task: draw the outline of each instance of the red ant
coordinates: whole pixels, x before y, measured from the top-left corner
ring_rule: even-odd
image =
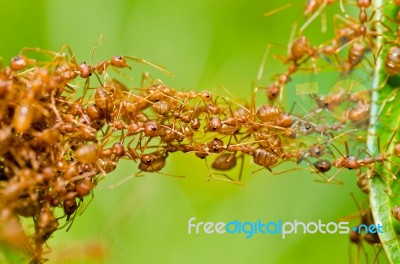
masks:
[[[213,179],[230,182],[238,184],[242,184],[241,181],[243,170],[244,161],[244,157],[242,153],[238,158],[237,158],[235,153],[231,153],[225,152],[220,154],[213,160],[212,165],[211,164],[212,169],[219,171],[228,171],[232,169],[236,166],[237,162],[237,159],[240,158],[241,160],[241,164],[237,180],[234,179],[225,173],[219,173],[211,172],[206,161],[206,164],[210,174],[208,180]],[[220,175],[225,177],[227,179],[219,178],[215,177],[215,175]]]
[[[360,260],[359,251],[362,250],[365,256],[366,261],[368,262],[368,255],[366,249],[364,248],[363,241],[371,245],[381,245],[381,242],[377,232],[373,233],[368,233],[370,232],[366,231],[365,235],[363,231],[368,230],[367,228],[375,224],[375,222],[372,213],[371,208],[362,209],[356,200],[353,193],[351,193],[352,198],[355,202],[359,211],[360,212],[350,218],[356,217],[360,217],[360,222],[350,231],[349,236],[350,242],[357,245],[357,253],[356,258],[357,264]],[[380,248],[376,254],[374,261],[374,263],[378,261],[378,256],[382,248]]]

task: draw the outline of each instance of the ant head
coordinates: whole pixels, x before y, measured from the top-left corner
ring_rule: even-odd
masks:
[[[17,55],[11,59],[10,68],[15,71],[16,71],[26,68],[28,64],[28,60],[25,56],[21,55]]]
[[[128,67],[126,68],[131,68],[124,57],[120,55],[115,55],[117,56],[112,57],[111,61],[111,65],[115,67],[121,68]]]
[[[149,121],[144,124],[144,130],[143,130],[146,136],[153,137],[155,137],[159,135],[158,128],[158,124],[156,122],[152,121]]]

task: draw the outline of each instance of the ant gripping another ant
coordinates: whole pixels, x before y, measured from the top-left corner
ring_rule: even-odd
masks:
[[[7,200],[19,199],[12,206],[18,207],[17,213],[35,218],[37,248],[41,247],[55,230],[59,228],[54,207],[61,206],[68,224],[73,222],[83,198],[92,192],[99,174],[104,174],[114,170],[119,159],[130,159],[138,163],[139,172],[130,177],[136,177],[146,173],[156,173],[169,176],[180,177],[161,172],[167,164],[167,159],[173,151],[194,152],[197,157],[207,159],[214,155],[209,171],[209,179],[216,179],[241,184],[244,160],[247,155],[257,164],[276,175],[284,172],[272,172],[273,167],[288,160],[299,164],[306,161],[314,173],[321,174],[325,181],[335,181],[336,174],[327,180],[323,174],[330,172],[332,167],[355,169],[370,167],[375,163],[388,164],[388,155],[367,155],[363,157],[350,156],[346,142],[346,157],[334,158],[330,145],[337,131],[343,128],[342,124],[323,120],[324,116],[313,113],[297,116],[285,113],[282,107],[272,104],[282,97],[283,88],[297,72],[305,70],[311,61],[313,71],[317,73],[317,63],[322,51],[322,47],[310,45],[312,40],[302,34],[304,27],[323,11],[326,6],[335,2],[330,0],[307,1],[305,13],[309,18],[297,38],[290,44],[286,57],[282,59],[287,68],[267,90],[270,103],[256,107],[254,91],[250,105],[211,92],[177,91],[158,80],[147,79],[150,85],[142,81],[140,88],[131,88],[110,78],[108,70],[130,69],[129,60],[148,65],[170,75],[168,70],[144,60],[130,56],[116,56],[96,64],[88,63],[78,63],[71,47],[65,46],[59,53],[38,49],[25,49],[11,61],[11,67],[0,74],[0,80],[7,84],[0,83],[0,101],[6,106],[0,105],[0,138],[8,143],[0,142],[2,157],[0,161],[0,179],[6,187],[1,186],[1,194],[8,193]],[[360,17],[357,25],[351,25],[352,19],[345,19],[343,27],[336,30],[334,56],[346,45],[350,46],[347,60],[336,68],[351,73],[372,47],[363,43],[372,40],[372,31],[365,29],[369,22],[365,10],[371,3],[359,0],[357,4],[360,11]],[[368,119],[368,102],[356,101],[343,118],[355,123]],[[316,95],[315,99],[319,107],[332,110],[348,99],[349,93],[343,92],[324,99]],[[27,52],[36,52],[51,56],[50,61],[42,62],[28,57]],[[33,176],[31,180],[11,180],[22,171],[25,166]],[[241,164],[237,178],[231,177],[224,173],[234,168]],[[313,137],[313,131],[330,140],[321,144]],[[97,78],[101,85],[95,89],[90,87],[89,79]],[[292,135],[302,135],[308,145],[295,144],[301,140]],[[84,95],[74,100],[82,86]],[[72,82],[83,77],[84,85]],[[14,91],[29,91],[20,96]],[[230,137],[228,144],[223,141],[226,136]]]
[[[332,144],[333,147],[338,151],[341,156],[334,161],[333,165],[339,169],[335,174],[328,179],[328,181],[332,180],[342,169],[346,168],[350,170],[359,170],[358,179],[358,185],[364,192],[368,192],[366,188],[365,180],[366,174],[361,172],[361,168],[366,167],[369,169],[368,175],[371,177],[375,174],[381,175],[380,174],[373,165],[377,164],[381,164],[385,169],[392,177],[384,180],[388,181],[397,179],[396,175],[391,170],[392,166],[398,167],[397,171],[400,167],[400,164],[394,163],[389,157],[393,154],[388,154],[388,151],[397,132],[397,130],[395,130],[388,142],[385,151],[381,151],[380,143],[380,139],[381,138],[377,137],[377,144],[379,153],[375,156],[374,156],[364,149],[360,149],[358,155],[350,155],[348,145],[346,140],[345,144],[346,156],[344,156],[336,146]],[[364,157],[360,157],[359,155],[362,151],[366,154]],[[394,147],[394,153],[396,156],[396,149],[397,143]],[[388,167],[386,163],[391,164]]]

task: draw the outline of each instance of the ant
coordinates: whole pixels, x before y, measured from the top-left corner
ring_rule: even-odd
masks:
[[[54,217],[54,212],[50,209],[50,205],[49,204],[45,204],[35,218],[35,230],[36,232],[34,238],[37,250],[42,247],[40,246],[45,243],[52,234],[53,232],[57,230],[58,226],[58,222],[55,216]]]
[[[166,159],[168,156],[168,152],[163,152],[157,151],[152,153],[146,154],[142,154],[140,157],[139,169],[140,171],[133,175],[129,176],[117,183],[107,186],[107,189],[112,189],[117,187],[121,185],[131,179],[131,178],[143,176],[141,172],[148,172],[155,173],[167,176],[178,178],[183,178],[186,176],[174,175],[161,172],[159,171],[164,168],[166,164]]]
[[[391,167],[388,167],[385,163],[387,162],[394,166],[399,167],[400,167],[400,164],[398,164],[389,159],[389,158],[392,154],[389,153],[389,149],[392,142],[398,131],[398,129],[396,129],[392,134],[387,144],[386,145],[386,149],[383,151],[381,151],[380,141],[380,137],[378,135],[377,140],[377,149],[379,153],[374,157],[370,154],[367,152],[368,156],[363,158],[359,160],[360,163],[366,166],[377,163],[381,164],[392,177],[392,179],[397,179],[396,175],[392,172]],[[376,172],[376,173],[381,174],[375,170],[375,167],[372,167],[370,174],[371,175],[373,175],[375,171]],[[394,150],[393,149],[394,153],[396,156],[396,152],[395,152],[397,143],[396,145],[395,143]]]
[[[325,13],[322,12],[325,10],[326,6],[331,5],[335,3],[335,0],[306,0],[306,4],[304,6],[304,17],[308,18],[305,23],[301,26],[300,32],[302,32],[320,15],[321,15],[322,25],[322,32],[326,32],[326,18]],[[264,13],[264,16],[269,16],[279,12],[285,9],[293,6],[297,4],[294,4],[290,3],[285,5],[271,11],[267,12]],[[345,9],[342,6],[342,1],[340,1],[341,9]]]
[[[345,142],[346,156],[344,156],[336,146],[332,144],[333,147],[338,151],[341,156],[340,158],[336,159],[333,163],[333,165],[339,169],[335,174],[328,179],[328,181],[330,181],[344,168],[346,168],[350,170],[359,169],[363,166],[363,165],[355,155],[349,155],[349,150],[348,145],[346,140]]]
[[[95,69],[97,73],[102,74],[105,72],[110,65],[117,68],[126,68],[131,69],[131,66],[127,63],[126,59],[131,60],[136,62],[145,64],[150,66],[165,73],[170,76],[173,76],[174,74],[170,72],[163,67],[154,64],[150,62],[143,59],[131,56],[126,56],[116,55],[109,60],[107,61],[101,61],[93,68]]]
[[[321,159],[313,163],[314,168],[318,170],[316,171],[323,173],[328,172],[331,168],[331,162],[329,160],[323,159]]]
[[[385,69],[388,75],[391,76],[395,75],[399,73],[400,73],[400,47],[398,46],[391,46],[385,58]]]
[[[48,64],[48,68],[55,64],[56,66],[56,73],[64,78],[68,81],[74,79],[79,75],[82,78],[89,80],[89,78],[92,74],[93,70],[91,66],[85,62],[79,64],[75,59],[75,55],[72,50],[72,48],[68,45],[64,45],[59,52],[55,52],[47,50],[43,50],[39,48],[24,48],[17,57],[26,58],[22,54],[28,51],[38,52],[41,53],[46,54],[52,57],[52,61]],[[71,58],[68,59],[67,54],[63,53],[66,48]]]
[[[349,120],[353,123],[354,123],[361,126],[364,124],[368,124],[369,123],[370,109],[370,103],[368,102],[359,101],[354,107],[349,110],[344,112],[342,119],[342,123],[343,122],[348,119]]]
[[[236,153],[223,152],[225,153],[220,153],[214,160],[211,165],[212,169],[219,171],[227,171],[231,170],[235,167],[237,163],[237,159],[241,158],[241,164],[238,176],[236,180],[232,178],[228,175],[226,173],[222,173],[218,172],[219,173],[211,172],[206,161],[206,164],[210,174],[208,180],[213,179],[230,182],[237,184],[242,184],[241,181],[243,170],[244,161],[244,157],[242,153],[239,157],[236,157]],[[215,175],[220,175],[225,177],[227,179],[219,178],[215,177]]]
[[[13,210],[3,204],[0,204],[1,212],[0,216],[0,220],[2,224],[0,227],[0,240],[5,243],[15,248],[23,250],[27,252],[33,253],[34,250],[31,247],[29,239],[25,233],[21,223],[17,215],[13,211]]]
[[[317,182],[328,183],[332,183],[340,185],[344,184],[343,183],[343,182],[337,179],[330,180],[328,179],[324,176],[326,172],[330,171],[332,167],[332,163],[328,160],[324,159],[320,159],[310,165],[313,167],[312,172],[317,174],[323,179],[321,180],[316,180]]]
[[[360,189],[362,191],[366,194],[368,195],[370,191],[369,186],[370,173],[364,172],[363,173],[360,169],[357,174],[357,185]]]
[[[341,155],[341,157],[337,159],[333,163],[335,167],[340,168],[329,180],[333,179],[343,168],[347,168],[351,170],[354,169],[360,169],[364,166],[368,166],[376,163],[380,163],[391,175],[394,180],[396,177],[390,169],[390,168],[385,165],[385,162],[388,162],[398,167],[400,166],[400,165],[395,163],[388,159],[389,154],[386,154],[391,143],[395,135],[394,132],[388,143],[385,151],[383,152],[380,151],[380,142],[379,137],[377,138],[378,142],[378,149],[380,153],[375,157],[374,157],[367,153],[369,155],[363,158],[358,158],[357,156],[348,154],[349,152],[347,141],[345,142],[346,156],[343,156],[340,151],[336,146],[332,145]],[[373,175],[374,169],[372,166],[372,172],[370,172],[370,175]]]
[[[322,45],[319,49],[324,55],[334,55],[337,62],[339,62],[338,53],[347,46],[350,45],[348,53],[348,59],[343,64],[338,66],[342,72],[348,74],[364,59],[367,52],[372,51],[375,53],[376,48],[374,38],[380,34],[367,27],[367,24],[375,14],[375,11],[369,19],[366,10],[371,4],[371,0],[357,0],[356,2],[357,6],[360,11],[358,20],[346,14],[344,18],[336,14],[334,22],[336,30],[336,33],[331,45]],[[375,62],[377,55],[373,54]],[[339,25],[340,22],[344,23],[343,25]],[[361,43],[365,41],[365,45]],[[341,10],[345,13],[344,9]]]
[[[397,26],[397,30],[395,33],[396,37],[396,41],[390,41],[387,43],[394,43],[395,45],[390,47],[385,58],[385,62],[384,63],[386,72],[389,76],[393,76],[399,73],[400,71],[400,63],[399,59],[400,55],[400,46],[399,48],[400,40],[400,12],[399,10],[396,16],[396,20],[393,20],[392,18],[385,16],[388,20],[394,22]],[[400,2],[395,0],[392,2],[398,7],[400,6]],[[391,31],[390,27],[382,23],[383,26]]]
[[[323,155],[325,154],[327,148],[329,154],[333,155],[331,151],[328,147],[323,144],[312,144],[309,148],[305,150],[301,149],[301,148],[296,151],[295,154],[291,154],[287,157],[286,158],[293,156],[297,157],[297,164],[300,164],[302,160],[306,159],[309,157],[315,158],[319,158]],[[326,164],[326,165],[323,164],[325,160],[321,160],[320,162],[321,170],[325,170],[323,169],[324,165],[326,167],[330,165]],[[316,167],[318,165],[314,164],[315,168]],[[326,144],[330,142],[331,140],[326,143]],[[300,146],[302,145],[301,143]]]
[[[271,150],[269,150],[262,148],[256,148],[252,156],[253,156],[253,162],[256,163],[256,164],[266,168],[272,173],[272,171],[270,167],[278,163],[280,157]]]
[[[275,134],[268,130],[262,129],[258,130],[253,133],[254,138],[258,143],[261,147],[270,149],[274,153],[279,156],[282,155],[283,151],[282,143],[280,138],[278,134]]]
[[[95,96],[94,101],[95,99],[95,104],[97,108],[103,116],[109,118],[115,106],[114,103],[112,96],[104,89],[102,88],[97,88],[95,92]]]
[[[346,73],[350,73],[356,66],[360,64],[360,62],[364,59],[365,55],[370,49],[371,48],[366,47],[360,43],[358,42],[354,42],[350,47],[348,55],[348,60],[344,62],[343,67],[343,71]]]
[[[256,115],[262,122],[273,122],[276,120],[278,120],[282,113],[282,111],[281,109],[277,107],[272,105],[264,104],[257,108]]]
[[[27,57],[21,54],[16,56],[11,59],[10,66],[11,70],[16,71],[17,71],[21,70],[25,68],[29,65],[33,65],[37,62],[35,60],[27,58]]]
[[[312,99],[314,99],[320,109],[327,109],[331,111],[335,109],[343,102],[348,98],[348,94],[346,93],[344,89],[340,89],[337,93],[330,94],[326,96],[317,96],[316,94],[312,94],[310,95]]]
[[[296,66],[303,63],[309,58],[314,58],[316,55],[317,50],[316,48],[312,48],[308,40],[305,36],[301,35],[296,39],[293,42],[290,47],[290,52],[287,58],[286,59],[286,63],[291,62]],[[299,61],[305,57],[306,55],[307,56],[300,64]]]
[[[378,232],[373,233],[369,233],[368,230],[364,235],[364,231],[366,231],[368,227],[375,224],[375,222],[372,213],[371,208],[362,209],[356,200],[353,193],[350,194],[357,207],[360,212],[350,218],[356,216],[360,218],[360,223],[355,226],[356,230],[350,230],[349,236],[350,242],[357,245],[357,251],[356,260],[358,264],[360,259],[359,253],[360,247],[363,252],[365,256],[366,261],[368,262],[368,255],[366,250],[364,247],[363,242],[364,240],[367,244],[374,245],[380,245],[382,244],[378,235]],[[378,256],[382,248],[380,248],[376,254],[375,258],[374,263],[378,261]],[[361,228],[365,226],[367,228]]]

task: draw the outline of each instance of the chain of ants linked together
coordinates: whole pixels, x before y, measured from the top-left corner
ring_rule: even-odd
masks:
[[[346,15],[335,24],[335,36],[330,41],[314,47],[301,32],[290,45],[288,55],[282,60],[288,71],[277,76],[275,83],[267,87],[256,87],[249,103],[213,92],[178,91],[159,80],[145,75],[140,88],[129,88],[108,74],[111,69],[122,75],[121,68],[130,68],[129,61],[146,64],[168,74],[167,70],[142,59],[130,56],[117,56],[97,64],[78,63],[71,49],[67,45],[59,53],[35,48],[26,48],[0,69],[0,202],[1,240],[28,252],[34,263],[43,261],[43,247],[55,230],[71,225],[84,198],[90,195],[100,178],[114,170],[120,158],[138,162],[139,171],[134,176],[152,172],[175,177],[181,177],[161,172],[171,152],[192,153],[201,159],[212,158],[209,178],[240,184],[244,157],[248,156],[256,164],[274,174],[278,174],[293,170],[307,170],[319,177],[318,181],[341,184],[337,176],[344,169],[357,170],[357,183],[363,192],[368,193],[368,180],[372,174],[374,164],[378,163],[388,170],[390,177],[385,181],[393,181],[400,166],[391,159],[400,157],[400,143],[394,142],[397,129],[381,153],[373,155],[361,147],[356,155],[350,155],[347,141],[365,143],[366,130],[370,117],[370,90],[353,91],[347,86],[326,95],[309,94],[315,106],[302,114],[287,112],[281,104],[286,85],[296,73],[310,71],[314,74],[329,68],[339,71],[345,77],[360,69],[369,73],[373,70],[373,60],[383,48],[376,46],[375,24],[371,23],[370,1],[358,0],[359,19]],[[386,34],[393,35],[385,58],[385,70],[389,77],[400,73],[400,31]],[[331,0],[307,1],[305,13],[309,18],[304,25],[308,25],[330,5],[335,3]],[[34,234],[26,236],[18,217],[32,217],[34,224]],[[264,88],[269,102],[256,107],[255,102],[256,92]],[[360,225],[373,223],[371,209],[362,213]],[[294,168],[278,173],[274,167],[280,163],[295,163]],[[380,244],[377,234],[366,234],[362,237],[370,244]],[[226,173],[234,168],[241,158],[240,174],[235,178]],[[350,240],[357,244],[361,243],[360,234],[353,232]],[[48,60],[35,60],[29,54],[48,55]],[[400,208],[394,207],[393,216],[400,221]],[[400,14],[389,23],[400,24]],[[345,147],[345,155],[338,149],[339,144]],[[55,209],[60,207],[63,214],[57,216]],[[400,5],[400,0],[390,4]],[[64,217],[66,223],[59,226]]]

